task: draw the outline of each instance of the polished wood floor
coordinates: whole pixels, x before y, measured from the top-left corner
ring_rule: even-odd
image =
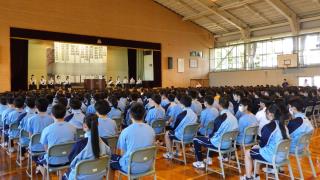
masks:
[[[162,180],[166,179],[181,180],[185,179],[188,180],[192,180],[223,179],[220,175],[213,173],[208,174],[202,170],[198,170],[192,167],[191,163],[195,160],[191,157],[187,159],[189,163],[185,166],[183,164],[176,161],[167,160],[162,157],[163,149],[159,148],[157,160],[156,165],[157,179]],[[22,168],[18,167],[15,162],[16,156],[15,152],[10,158],[5,152],[2,148],[0,151],[0,179],[13,180],[24,179],[28,179],[25,172],[26,168],[26,160]],[[318,177],[313,179],[310,167],[306,158],[301,160],[303,168],[304,174],[305,179],[309,180],[314,179],[320,179],[320,129],[317,129],[313,135],[310,149],[312,153],[312,158]],[[226,168],[226,179],[239,179],[239,174],[235,170]],[[299,176],[295,158],[291,158],[291,164],[292,164],[295,177],[298,178]],[[218,168],[217,160],[215,161],[213,167],[214,168]],[[58,179],[55,174],[51,174],[52,179]],[[36,179],[41,179],[41,175],[38,175],[33,177]],[[280,176],[281,179],[290,179],[284,176]],[[261,179],[264,179],[264,175],[261,173]],[[245,169],[242,166],[242,175]],[[146,177],[145,179],[152,179],[152,177]]]

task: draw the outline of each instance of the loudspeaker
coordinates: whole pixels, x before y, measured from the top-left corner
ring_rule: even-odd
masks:
[[[168,69],[173,69],[173,58],[172,57],[168,57]]]

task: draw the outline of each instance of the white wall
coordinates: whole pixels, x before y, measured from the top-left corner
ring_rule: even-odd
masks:
[[[128,77],[128,57],[127,48],[119,47],[114,47],[108,46],[107,55],[107,69],[106,78],[112,77],[114,81],[116,80],[117,76],[120,76],[120,79],[123,79],[125,75],[126,76]]]
[[[213,72],[209,73],[209,82],[210,86],[223,86],[227,85],[229,86],[242,85],[246,86],[263,85],[269,84],[270,85],[279,85],[283,83],[283,79],[287,79],[290,85],[298,85],[298,77],[313,76],[320,75],[320,67],[310,67],[308,68],[298,68],[282,70],[282,69],[265,70],[245,71],[223,72]]]

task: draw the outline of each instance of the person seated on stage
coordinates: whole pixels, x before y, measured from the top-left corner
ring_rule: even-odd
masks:
[[[109,113],[110,109],[109,103],[104,100],[100,100],[96,102],[94,106],[96,110],[96,114],[99,118],[98,117],[98,122],[99,136],[102,137],[109,137],[117,135],[117,126],[115,121],[109,118],[107,114]]]
[[[202,111],[202,104],[197,100],[198,96],[198,95],[197,91],[191,90],[190,89],[189,94],[192,99],[192,102],[191,109],[195,112],[197,116],[201,116],[200,115]]]
[[[33,74],[32,73],[29,83],[29,90],[36,90],[37,88],[37,82]]]
[[[54,89],[54,82],[55,84],[53,77],[51,76],[48,82],[48,88],[50,89]]]
[[[139,77],[136,83],[136,87],[138,88],[142,87],[142,81]]]
[[[183,111],[178,115],[173,128],[165,133],[165,140],[167,152],[163,154],[163,157],[167,159],[172,159],[174,155],[172,151],[172,142],[174,139],[179,140],[181,140],[183,135],[184,130],[187,125],[196,124],[197,122],[197,115],[192,111],[191,106],[192,99],[188,96],[185,95],[181,97],[180,101],[183,107]],[[176,151],[178,156],[180,154]]]
[[[95,102],[99,101],[101,98],[99,93],[96,93],[90,101],[90,105],[87,107],[86,111],[86,115],[91,114],[95,114],[96,112],[94,105],[95,105]]]
[[[149,105],[150,107],[145,118],[145,121],[151,126],[153,122],[154,121],[159,119],[163,119],[161,120],[165,121],[165,112],[163,108],[162,108],[160,104],[161,102],[161,96],[157,94],[153,94],[151,98],[149,98]],[[158,134],[164,130],[160,128],[155,128],[155,133]]]
[[[56,77],[55,85],[56,87],[61,88],[62,84],[61,78],[58,74]]]
[[[201,82],[197,82],[196,86],[194,87],[199,88],[201,88],[203,86],[199,83]]]
[[[66,113],[66,109],[64,105],[60,104],[57,104],[52,107],[52,115],[54,119],[54,123],[44,128],[41,134],[40,142],[44,147],[45,151],[47,152],[47,150],[54,145],[65,143],[72,142],[75,140],[76,129],[69,123],[65,122],[64,119]],[[64,165],[69,164],[69,162],[68,155],[64,156],[55,157],[51,157],[48,163],[46,160],[48,155],[45,152],[45,155],[39,157],[37,160],[36,164],[38,165],[37,170],[40,171],[45,177],[45,171],[43,167],[43,165],[48,164],[50,164],[50,166],[60,166]]]
[[[116,87],[121,87],[121,81],[119,76],[117,76],[116,83],[115,82]]]
[[[46,82],[46,78],[45,80],[44,76],[41,76],[40,82],[39,89],[46,89],[47,85]]]
[[[128,88],[129,82],[127,76],[125,76],[123,80],[123,86],[124,88]]]
[[[76,168],[77,164],[83,160],[91,160],[98,159],[103,156],[107,155],[111,156],[111,151],[105,139],[99,137],[98,122],[98,117],[92,113],[84,118],[83,129],[85,132],[85,138],[80,140],[74,144],[71,152],[69,155],[69,162],[71,162],[70,166],[67,172],[63,175],[63,180],[86,179],[103,179],[105,172],[93,174],[91,175],[81,174],[76,177]]]
[[[110,174],[109,179],[114,179],[115,170],[120,170],[128,173],[128,168],[129,158],[132,152],[136,151],[138,149],[150,147],[154,145],[155,141],[155,133],[153,129],[149,125],[144,123],[143,120],[145,114],[145,110],[143,104],[134,102],[131,107],[130,114],[132,124],[122,131],[119,137],[118,144],[118,148],[121,152],[121,155],[112,154],[110,164],[111,170]],[[131,171],[132,174],[141,173],[148,171],[152,166],[153,160],[150,160],[144,163],[133,163]]]
[[[85,115],[82,113],[81,108],[81,101],[77,98],[71,98],[69,103],[71,110],[71,114],[69,116],[65,117],[65,121],[70,123],[71,124],[76,128],[78,129],[82,129],[83,123],[83,122]]]
[[[113,83],[112,77],[110,77],[108,83],[107,82],[108,87],[113,87],[114,85],[114,81]]]
[[[130,88],[133,88],[135,85],[135,79],[132,77],[130,80]]]
[[[214,121],[219,115],[219,111],[213,106],[214,100],[214,98],[213,97],[208,95],[204,97],[204,103],[205,109],[201,112],[200,119],[200,126],[198,134],[200,136],[205,136],[207,133],[207,135],[212,132],[213,129],[207,129],[209,123]]]
[[[67,89],[71,88],[71,85],[69,77],[70,76],[66,76],[66,79],[64,83],[62,84],[64,84],[64,88]]]
[[[170,94],[169,93],[168,98],[170,102],[169,103],[169,107],[168,107],[166,112],[166,116],[168,120],[167,122],[170,127],[173,128],[178,115],[183,111],[181,106],[175,102],[178,101],[175,96],[174,94]]]
[[[119,118],[121,118],[122,113],[120,109],[118,107],[118,99],[114,96],[110,96],[108,99],[109,104],[111,105],[111,109],[109,113],[108,112],[108,117],[112,119]]]

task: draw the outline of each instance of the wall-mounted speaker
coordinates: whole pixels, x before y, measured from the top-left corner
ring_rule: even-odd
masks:
[[[168,57],[168,69],[173,69],[173,58],[172,57]]]

